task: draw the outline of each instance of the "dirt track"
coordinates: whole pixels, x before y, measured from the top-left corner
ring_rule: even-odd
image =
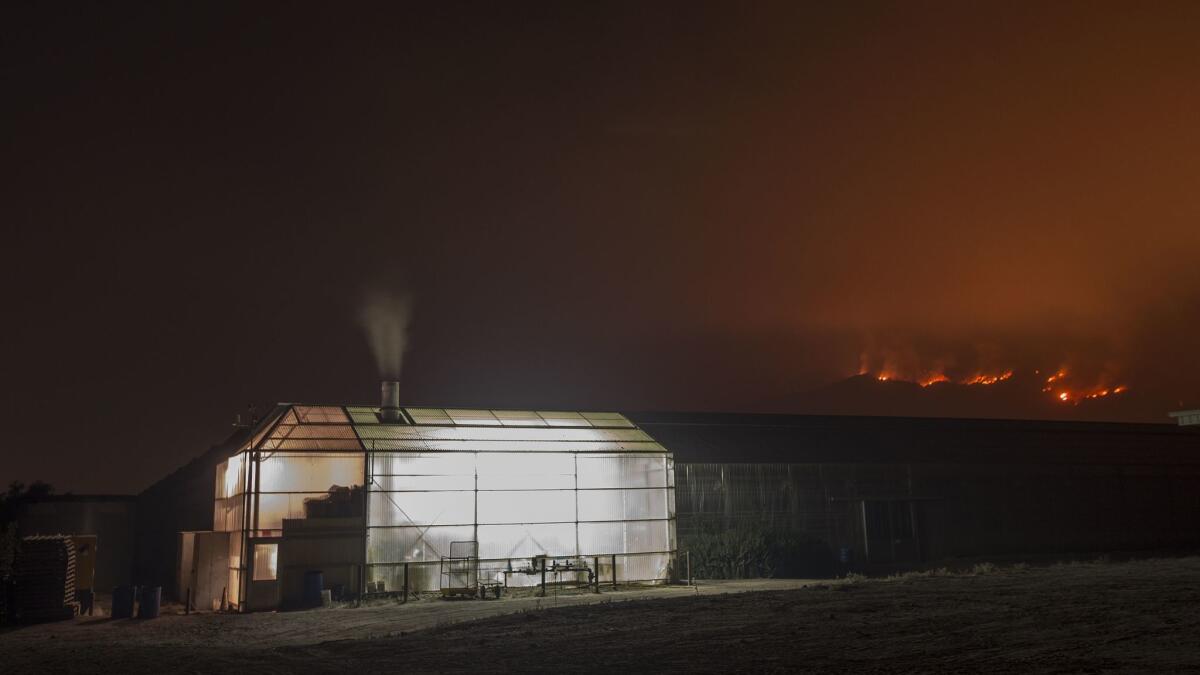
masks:
[[[1086,563],[1037,568],[989,570],[979,574],[911,575],[893,579],[829,584],[808,581],[806,588],[721,594],[760,587],[786,587],[787,582],[713,584],[696,591],[682,588],[605,595],[559,598],[560,608],[536,609],[533,599],[490,602],[427,602],[401,606],[238,616],[165,617],[154,621],[86,621],[29,627],[0,634],[0,655],[6,671],[213,672],[253,666],[253,672],[417,670],[657,671],[802,670],[855,672],[906,671],[1112,671],[1200,671],[1200,557],[1115,563]]]

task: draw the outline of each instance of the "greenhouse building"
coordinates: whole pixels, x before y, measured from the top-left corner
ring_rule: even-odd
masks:
[[[382,407],[281,404],[257,427],[250,439],[216,468],[213,531],[180,533],[178,582],[199,609],[224,606],[246,612],[305,604],[314,582],[335,596],[395,592],[473,593],[543,583],[548,569],[558,582],[661,582],[667,579],[675,548],[673,456],[621,413],[604,413],[424,408],[401,408],[386,385]]]

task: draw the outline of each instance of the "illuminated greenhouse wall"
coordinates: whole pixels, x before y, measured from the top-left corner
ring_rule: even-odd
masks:
[[[450,554],[451,541],[477,541],[481,580],[504,581],[503,571],[523,565],[532,556],[604,558],[602,565],[609,566],[615,554],[618,580],[629,581],[665,580],[674,547],[673,467],[671,457],[661,446],[619,414],[408,409],[414,426],[370,424],[371,412],[353,408],[352,414],[369,422],[355,427],[370,450],[367,565],[369,580],[394,590],[403,584],[404,563],[408,563],[410,588],[433,590],[441,586],[439,559]],[[534,578],[508,574],[509,585],[534,583]],[[611,568],[601,570],[610,579]]]
[[[537,578],[503,572],[528,566],[531,556],[588,558],[590,566],[599,561],[602,578],[624,581],[665,581],[674,551],[674,468],[670,453],[624,417],[615,413],[430,409],[405,409],[405,424],[382,424],[376,407],[286,406],[242,450],[217,467],[213,530],[229,533],[229,602],[241,606],[246,589],[276,579],[290,563],[277,557],[285,519],[322,518],[313,507],[332,504],[335,491],[350,502],[338,515],[362,518],[366,583],[395,591],[407,584],[413,590],[436,590],[442,586],[441,560],[451,555],[451,542],[472,542],[479,559],[479,581],[505,581],[510,585],[536,584]]]

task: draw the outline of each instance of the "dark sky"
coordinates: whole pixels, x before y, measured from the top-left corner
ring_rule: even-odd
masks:
[[[1200,264],[1200,3],[1005,3],[380,3],[5,3],[0,12],[2,73],[4,433],[0,481],[43,479],[76,492],[136,492],[225,436],[233,415],[253,401],[375,402],[379,377],[356,316],[367,291],[410,292],[415,309],[402,379],[403,399],[411,403],[609,409],[787,410],[803,394],[857,373],[861,361],[958,370],[1070,368],[1080,387],[1126,384],[1125,398],[1098,411],[1068,404],[1045,416],[1165,421],[1166,410],[1200,403]],[[998,403],[991,416],[1023,414]],[[866,401],[858,412],[889,413]]]

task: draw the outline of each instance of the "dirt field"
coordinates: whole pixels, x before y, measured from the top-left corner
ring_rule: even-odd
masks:
[[[831,582],[773,581],[709,583],[695,589],[669,588],[615,592],[554,598],[447,602],[432,600],[405,605],[273,614],[167,616],[151,621],[93,619],[21,628],[0,634],[0,670],[7,672],[215,672],[251,667],[253,673],[360,671],[648,671],[842,671],[1132,672],[1200,671],[1200,557],[1111,563],[1100,562],[1024,568],[979,568],[976,572],[912,574],[889,579]]]

